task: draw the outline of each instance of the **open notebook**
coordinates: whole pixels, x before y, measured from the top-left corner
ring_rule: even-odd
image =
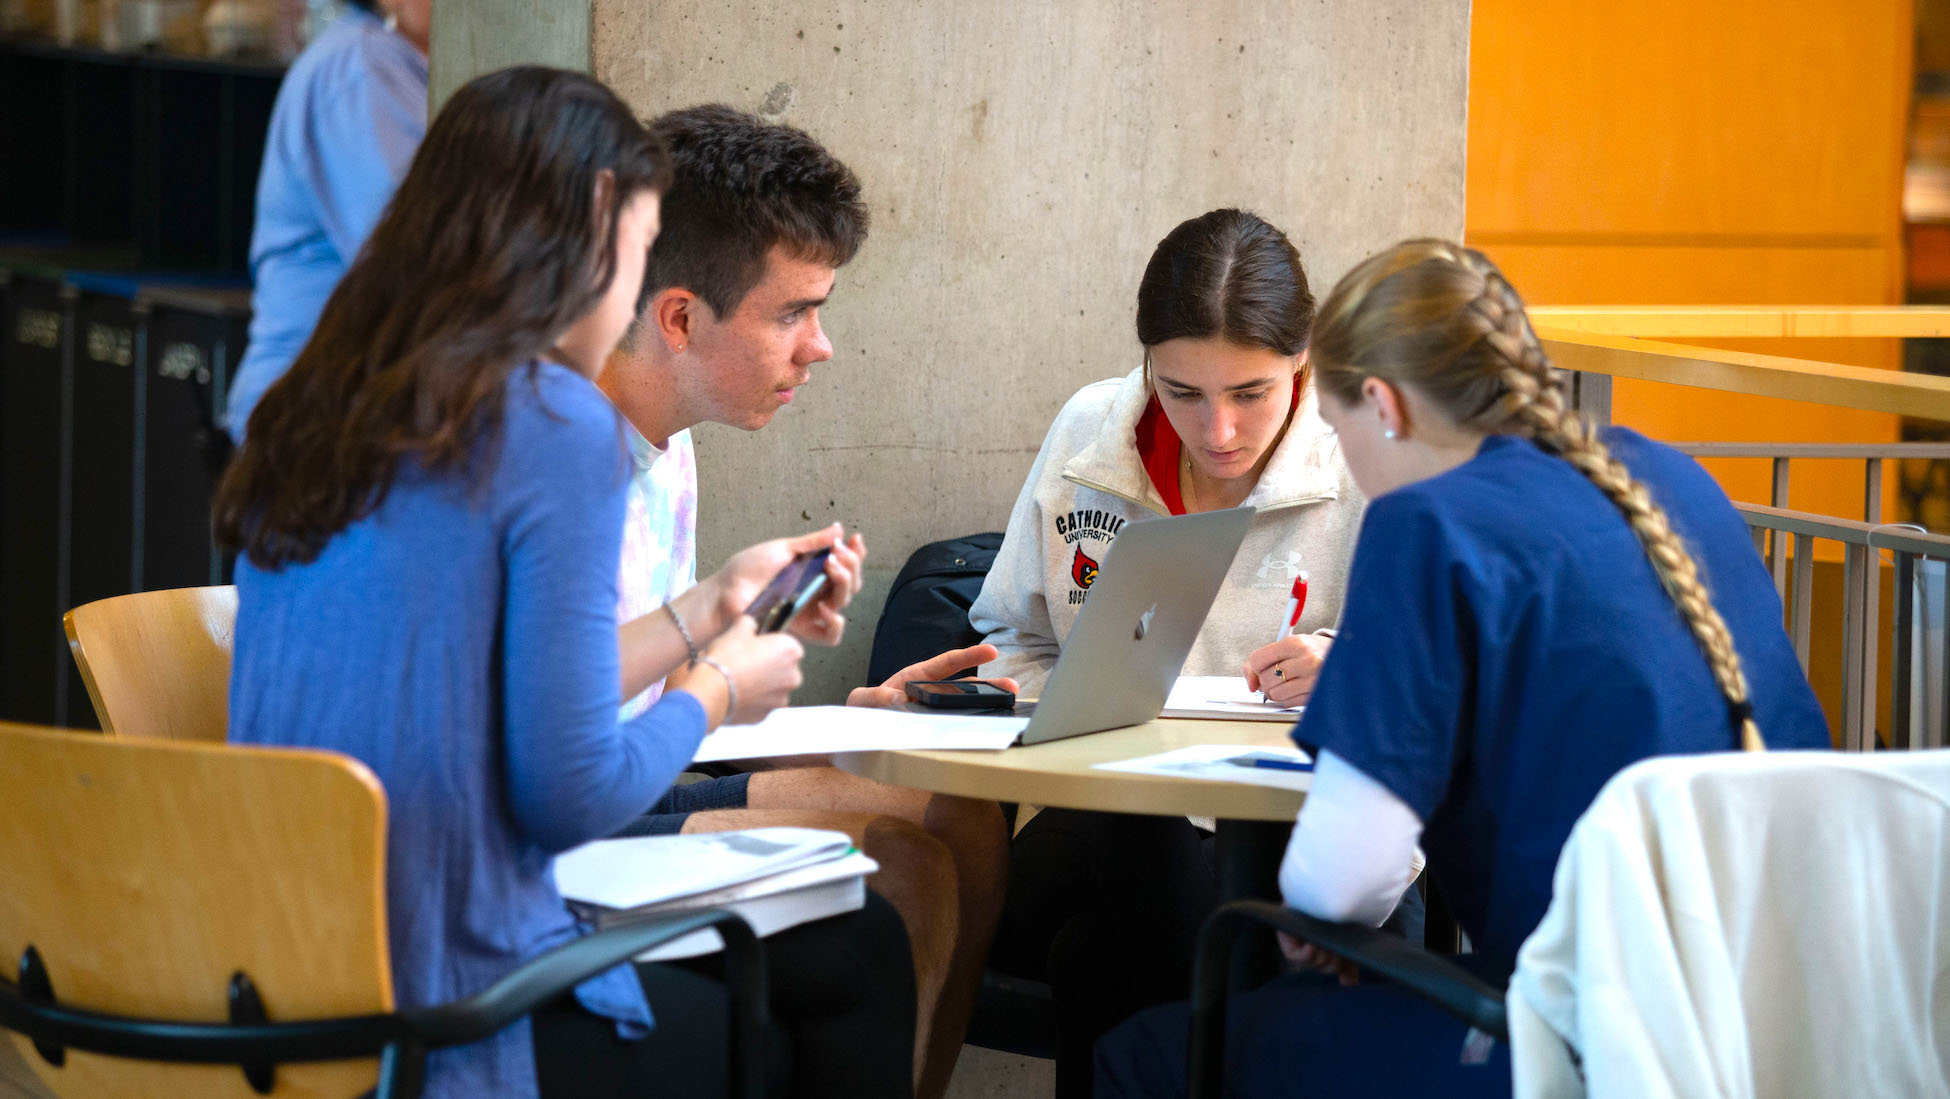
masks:
[[[727,908],[741,916],[761,937],[817,919],[859,909],[865,904],[865,877],[879,868],[872,859],[856,850],[843,832],[798,828],[767,828],[742,831],[602,840],[578,847],[556,858],[555,877],[558,891],[584,919],[599,928],[649,917],[713,907]],[[723,947],[717,931],[705,929],[641,954],[638,961],[672,960],[710,953]]]
[[[1304,710],[1303,706],[1284,707],[1264,701],[1258,693],[1248,689],[1244,677],[1220,676],[1181,676],[1176,681],[1166,701],[1160,716],[1167,718],[1190,718],[1276,721],[1292,724]]]

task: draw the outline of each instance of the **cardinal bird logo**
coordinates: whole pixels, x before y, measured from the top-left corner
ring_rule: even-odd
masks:
[[[1079,546],[1075,551],[1072,564],[1072,578],[1079,588],[1088,589],[1093,585],[1099,571],[1099,563],[1083,553]]]

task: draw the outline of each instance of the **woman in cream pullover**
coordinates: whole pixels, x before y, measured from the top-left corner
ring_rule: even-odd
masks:
[[[1277,702],[1303,702],[1331,641],[1318,632],[1335,624],[1363,507],[1334,435],[1320,418],[1305,354],[1315,306],[1297,251],[1280,231],[1250,213],[1227,208],[1183,222],[1158,244],[1139,287],[1136,329],[1146,363],[1125,377],[1089,384],[1072,397],[1053,425],[1012,513],[1004,543],[969,618],[1001,653],[981,673],[1016,678],[1026,694],[1039,693],[1117,535],[1129,522],[1248,505],[1258,511],[1184,666],[1185,674],[1244,675]],[[1000,969],[1052,984],[1058,1015],[1058,1096],[1090,1094],[1090,1047],[1098,1035],[1140,1007],[1186,996],[1193,934],[1217,896],[1200,831],[1183,819],[1046,809],[1013,842],[1010,889],[992,960]],[[1275,642],[1295,577],[1309,572],[1309,598],[1296,635]]]

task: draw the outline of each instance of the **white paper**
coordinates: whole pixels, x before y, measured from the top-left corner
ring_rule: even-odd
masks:
[[[567,899],[612,909],[631,909],[724,888],[812,863],[842,858],[852,850],[851,839],[844,833],[830,830],[779,827],[726,832],[597,840],[563,853],[554,861],[554,876],[558,892]]]
[[[687,896],[633,910],[636,914],[690,910],[726,905],[751,898],[798,891],[850,878],[863,878],[879,871],[879,863],[855,848],[838,857],[796,867],[710,892]]]
[[[865,902],[864,874],[856,874],[848,878],[833,880],[789,892],[769,894],[713,906],[726,908],[744,919],[756,935],[762,938],[810,921],[861,909]],[[638,955],[635,960],[642,962],[671,961],[713,953],[723,949],[723,940],[716,928],[704,928]]]
[[[868,707],[814,706],[780,708],[755,725],[726,725],[705,737],[693,759],[702,762],[852,751],[899,749],[1000,749],[1009,747],[1027,726],[1028,718],[922,714]]]
[[[1307,753],[1297,748],[1238,745],[1207,744],[1192,746],[1154,755],[1096,764],[1095,769],[1266,786],[1305,792],[1311,788],[1313,772],[1265,768],[1231,761],[1255,758],[1271,758],[1306,764],[1313,762]]]
[[[1293,722],[1304,711],[1304,706],[1282,706],[1264,701],[1259,693],[1248,689],[1244,677],[1224,676],[1181,676],[1176,680],[1160,716],[1176,718],[1207,718]]]

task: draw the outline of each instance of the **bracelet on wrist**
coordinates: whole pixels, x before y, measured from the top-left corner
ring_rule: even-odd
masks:
[[[707,655],[699,653],[695,659],[695,663],[710,667],[718,673],[724,681],[726,696],[726,704],[723,718],[719,724],[728,723],[737,709],[737,694],[735,684],[727,670],[718,662]]]
[[[701,653],[686,625],[675,609],[673,603],[667,601],[662,607],[668,614],[678,631],[688,651],[689,656],[688,663],[694,666],[701,658]]]

